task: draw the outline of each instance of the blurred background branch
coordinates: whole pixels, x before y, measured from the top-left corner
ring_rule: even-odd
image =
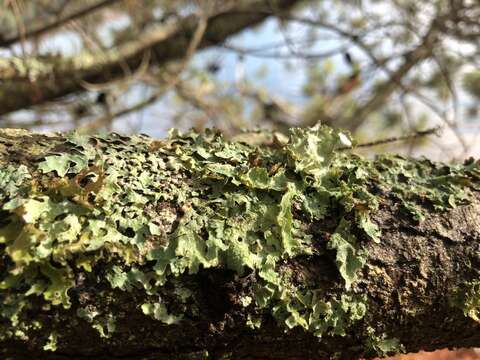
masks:
[[[369,153],[391,149],[409,154],[456,160],[480,153],[478,116],[480,107],[480,3],[475,0],[430,0],[421,2],[410,0],[240,0],[236,1],[204,0],[87,0],[82,2],[67,0],[4,0],[0,8],[0,126],[53,130],[81,129],[88,132],[111,130],[123,132],[139,131],[162,137],[171,126],[182,128],[216,126],[229,136],[264,127],[284,133],[292,126],[310,126],[319,122],[349,130],[363,143],[392,138],[405,139],[394,144],[388,142],[358,151]],[[439,138],[408,136],[438,126],[445,128]]]

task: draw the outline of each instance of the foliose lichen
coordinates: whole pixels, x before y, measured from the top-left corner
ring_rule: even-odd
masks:
[[[262,313],[270,313],[285,330],[300,327],[319,336],[345,335],[351,325],[363,318],[367,311],[368,299],[352,291],[359,273],[367,260],[364,241],[382,242],[381,230],[370,218],[370,213],[378,208],[378,199],[387,192],[400,200],[407,215],[421,222],[424,208],[441,211],[467,201],[472,177],[479,177],[478,165],[472,161],[464,165],[448,166],[423,160],[413,162],[398,156],[386,155],[370,160],[339,150],[351,145],[349,135],[326,127],[318,126],[310,129],[292,129],[288,143],[256,146],[226,140],[216,131],[180,133],[173,129],[167,141],[157,141],[141,135],[128,137],[118,135],[90,136],[74,133],[66,134],[56,149],[48,148],[37,163],[15,167],[6,160],[0,160],[0,254],[3,263],[0,275],[0,316],[8,320],[2,327],[2,338],[24,338],[33,329],[43,325],[24,316],[30,305],[29,297],[40,297],[51,306],[72,307],[71,293],[79,281],[79,274],[94,272],[100,261],[110,288],[125,291],[143,291],[145,301],[137,310],[169,326],[183,320],[183,311],[196,311],[186,305],[193,294],[175,280],[185,274],[196,274],[200,269],[215,268],[228,269],[238,274],[253,273],[256,278],[253,295],[241,299],[248,312],[247,325],[257,328],[262,326]],[[338,271],[344,283],[344,295],[326,298],[322,289],[310,289],[292,282],[287,271],[279,271],[280,265],[296,257],[311,255],[317,250],[301,221],[320,222],[333,211],[338,215],[338,224],[327,245],[328,250],[334,252]],[[100,314],[92,305],[84,306],[77,304],[77,316],[87,321],[105,338],[115,332],[115,314]],[[161,300],[165,283],[175,284],[176,309],[170,309]],[[51,333],[45,341],[45,349],[54,350],[62,334]],[[372,346],[381,352],[395,345],[392,341],[378,338]]]
[[[467,281],[454,291],[450,299],[450,301],[454,307],[461,309],[464,312],[465,316],[469,317],[475,321],[480,323],[480,278],[479,280]]]

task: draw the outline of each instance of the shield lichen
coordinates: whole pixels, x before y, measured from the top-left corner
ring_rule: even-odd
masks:
[[[475,280],[464,283],[462,287],[454,290],[450,299],[451,303],[454,307],[458,308],[464,312],[465,316],[469,317],[475,321],[480,323],[480,280]]]
[[[386,356],[397,353],[401,352],[405,352],[405,348],[399,341],[397,338],[389,338],[386,334],[378,335],[372,327],[368,327],[366,330],[369,336],[369,340],[367,342],[366,347],[368,351],[371,351],[375,354],[382,356]]]

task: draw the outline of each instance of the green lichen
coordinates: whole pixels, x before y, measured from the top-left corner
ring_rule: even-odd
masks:
[[[43,346],[43,350],[50,351],[56,351],[57,349],[57,345],[58,335],[56,332],[52,332],[48,337],[48,339],[47,343]]]
[[[342,218],[336,230],[328,244],[328,249],[336,249],[336,261],[339,271],[345,282],[346,289],[349,290],[356,280],[358,272],[364,265],[366,261],[366,255],[362,250],[357,248],[355,236],[351,232],[349,222]]]
[[[112,290],[143,293],[144,303],[137,310],[170,326],[184,320],[186,313],[197,314],[193,291],[182,285],[180,277],[210,268],[230,269],[240,277],[251,273],[255,278],[253,293],[239,300],[247,313],[247,326],[260,328],[264,314],[271,314],[285,330],[300,327],[318,336],[345,335],[350,327],[365,316],[369,299],[355,294],[355,284],[367,259],[363,244],[368,241],[382,242],[381,230],[370,218],[370,213],[378,208],[378,198],[387,192],[398,199],[407,214],[420,221],[424,207],[441,211],[466,201],[471,179],[480,175],[477,163],[449,167],[424,160],[413,162],[397,156],[382,156],[375,160],[369,160],[338,150],[352,143],[347,135],[326,127],[317,127],[309,129],[292,129],[288,143],[278,142],[270,146],[254,146],[239,142],[228,142],[217,132],[179,134],[173,129],[167,141],[156,141],[144,136],[123,137],[118,135],[88,136],[75,133],[67,134],[57,150],[49,146],[38,162],[29,168],[7,165],[0,168],[0,243],[4,269],[0,276],[0,315],[10,321],[2,330],[11,337],[21,337],[31,329],[32,321],[24,316],[31,306],[30,296],[42,297],[47,305],[68,308],[72,305],[72,293],[80,272],[93,273],[100,262],[105,280]],[[337,216],[336,230],[330,233],[325,251],[335,260],[345,290],[342,295],[332,295],[324,290],[293,282],[288,263],[301,256],[312,256],[318,251],[304,221],[320,223],[332,212]],[[90,305],[78,304],[76,311],[79,318],[91,324],[102,337],[109,337],[115,330],[115,316]],[[392,344],[388,340],[376,342],[374,347],[380,351]]]
[[[378,355],[383,357],[394,354],[402,353],[406,352],[404,347],[397,338],[389,338],[386,334],[378,335],[372,327],[367,327],[368,340],[366,346],[367,344],[367,349]]]
[[[469,317],[475,321],[480,323],[480,280],[473,280],[475,281],[466,282],[462,287],[455,290],[452,295],[450,299],[452,305],[460,309],[464,312],[465,316]]]
[[[27,192],[28,187],[23,185],[25,183],[30,179],[30,175],[28,169],[25,165],[21,165],[17,167],[11,165],[8,165],[0,167],[0,198],[2,202],[7,198],[15,198],[23,193]]]
[[[182,316],[176,316],[169,314],[167,310],[165,305],[161,303],[145,303],[140,307],[145,315],[148,315],[168,325],[175,324],[182,320]]]

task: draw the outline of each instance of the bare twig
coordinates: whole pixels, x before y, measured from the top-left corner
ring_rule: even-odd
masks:
[[[102,117],[98,118],[79,128],[80,131],[89,131],[97,129],[107,125],[113,120],[129,114],[140,110],[156,102],[160,97],[164,95],[164,92],[157,92],[146,99],[132,106],[118,111]]]
[[[188,65],[201,41],[204,34],[207,28],[209,16],[208,13],[203,12],[200,16],[199,22],[190,42],[184,58],[180,67],[174,75],[168,78],[164,77],[167,83],[163,85],[162,89],[156,92],[148,98],[128,108],[112,113],[110,112],[105,116],[95,119],[84,126],[79,130],[87,131],[96,129],[109,124],[115,119],[133,112],[135,112],[148,106],[156,102],[157,101],[177,84],[180,80],[180,75]]]
[[[420,43],[412,50],[405,54],[403,63],[397,70],[393,72],[388,80],[384,82],[365,104],[358,108],[346,121],[351,124],[350,128],[353,132],[362,125],[370,114],[378,109],[385,104],[385,103],[401,83],[403,78],[408,74],[413,67],[430,56],[439,38],[437,29],[436,20],[434,20]]]
[[[439,135],[437,134],[444,128],[440,126],[435,127],[424,130],[414,132],[414,133],[402,136],[386,138],[370,142],[362,143],[358,144],[353,147],[342,147],[338,150],[346,150],[358,148],[362,148],[383,145],[396,142],[410,140],[435,134],[435,135]]]
[[[299,58],[308,60],[309,59],[318,59],[331,57],[335,55],[346,51],[347,47],[346,46],[342,46],[332,49],[320,52],[305,52],[295,51],[295,53],[269,52],[263,52],[257,49],[252,50],[245,48],[241,48],[233,45],[227,44],[221,44],[220,46],[225,49],[230,50],[239,54],[244,55],[248,55],[252,57],[261,58],[282,59]]]
[[[14,14],[16,24],[19,35],[19,39],[21,42],[20,44],[22,52],[23,57],[27,56],[26,55],[26,50],[25,46],[26,38],[26,31],[25,24],[21,16],[22,12],[21,7],[18,1],[20,0],[9,0],[6,2],[7,6],[10,5]]]
[[[111,5],[120,0],[104,0],[100,2],[85,8],[81,10],[71,14],[54,22],[34,30],[23,32],[19,32],[19,34],[12,37],[0,40],[0,47],[8,47],[24,39],[41,36],[46,33],[56,29],[73,20],[87,15],[104,7]]]

